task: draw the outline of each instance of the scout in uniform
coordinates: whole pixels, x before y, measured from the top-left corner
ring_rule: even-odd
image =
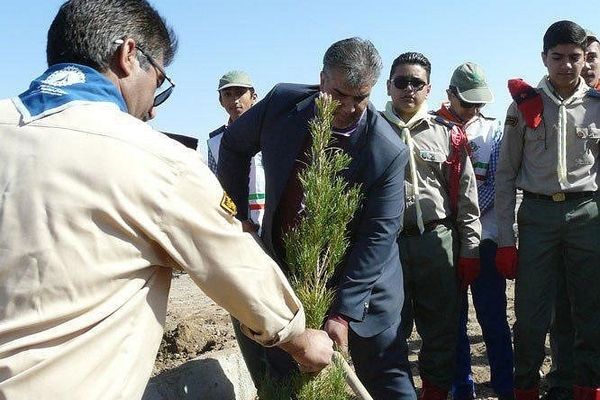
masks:
[[[466,138],[459,129],[440,117],[428,113],[425,101],[430,91],[429,81],[431,68],[429,60],[420,53],[403,53],[394,61],[387,84],[388,93],[392,99],[386,106],[384,116],[411,150],[405,179],[406,207],[404,218],[404,228],[399,238],[400,252],[403,269],[406,298],[402,314],[402,322],[405,334],[409,337],[414,321],[423,342],[419,358],[420,373],[423,383],[421,398],[425,400],[445,399],[453,381],[458,324],[460,288],[465,289],[477,277],[479,270],[478,248],[481,228],[479,220],[476,178],[466,150]]]
[[[542,59],[549,73],[535,89],[520,80],[509,80],[509,88],[515,101],[508,110],[496,179],[496,206],[499,228],[497,267],[506,278],[516,278],[514,339],[515,349],[515,395],[518,400],[538,399],[539,370],[544,357],[544,345],[556,296],[569,296],[571,316],[575,332],[573,353],[575,376],[574,396],[576,400],[600,399],[600,299],[598,292],[600,281],[600,220],[598,216],[597,183],[598,150],[600,135],[600,94],[587,86],[580,76],[585,61],[586,33],[581,27],[571,21],[560,21],[551,25],[544,35]],[[517,187],[523,190],[523,201],[518,212],[519,249],[518,253],[513,229]],[[566,281],[566,292],[557,293],[561,274]]]
[[[499,399],[511,399],[513,395],[513,364],[511,334],[507,319],[506,281],[497,271],[495,261],[497,242],[497,226],[494,208],[495,176],[502,134],[500,122],[494,118],[484,116],[481,112],[482,106],[493,101],[493,94],[489,88],[482,68],[474,63],[468,62],[457,67],[452,76],[447,92],[448,102],[443,104],[436,114],[457,124],[465,133],[469,142],[470,156],[477,180],[478,196],[482,234],[479,250],[481,269],[481,273],[471,286],[471,294],[477,318],[482,330],[491,372],[491,384]],[[468,309],[469,305],[466,291],[463,291],[461,300],[456,372],[452,390],[453,400],[473,399],[475,395],[471,365],[470,346],[467,331]]]

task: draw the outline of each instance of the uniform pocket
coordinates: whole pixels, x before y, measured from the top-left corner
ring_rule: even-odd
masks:
[[[429,162],[434,162],[438,163],[445,162],[447,159],[446,154],[442,152],[438,151],[426,150],[420,150],[419,153],[420,158],[424,161]]]

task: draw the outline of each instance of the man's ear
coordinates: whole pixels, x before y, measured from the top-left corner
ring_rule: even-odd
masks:
[[[541,52],[541,56],[543,63],[546,68],[548,67],[547,62],[547,54],[543,52]]]
[[[257,93],[255,92],[253,92],[251,97],[253,101],[256,101],[258,96],[257,97]]]
[[[121,77],[126,77],[130,75],[133,71],[136,62],[137,50],[135,41],[131,38],[123,39],[123,42],[118,48],[114,56],[114,66],[116,70],[114,72]]]

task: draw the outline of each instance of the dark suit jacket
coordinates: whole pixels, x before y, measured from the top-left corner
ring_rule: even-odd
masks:
[[[351,224],[351,244],[338,275],[336,300],[331,311],[349,317],[352,330],[362,337],[374,336],[399,320],[404,297],[401,267],[396,239],[401,226],[404,207],[404,173],[408,158],[408,150],[390,126],[369,103],[365,128],[352,134],[348,148],[352,161],[344,176],[349,182],[361,184],[363,203]],[[318,92],[318,86],[279,84],[263,99],[229,126],[223,137],[220,148],[218,172],[222,185],[237,205],[240,219],[246,219],[249,165],[252,156],[261,150],[266,182],[266,206],[262,229],[262,238],[267,248],[274,254],[272,235],[273,218],[293,165],[309,133],[308,122],[314,115],[314,100]]]

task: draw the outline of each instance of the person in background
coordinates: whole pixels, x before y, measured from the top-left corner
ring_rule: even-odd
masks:
[[[548,388],[543,400],[573,400],[573,387],[575,379],[573,356],[573,348],[574,332],[570,313],[571,307],[568,296],[559,295],[554,306],[550,328],[551,368],[546,377]],[[593,32],[586,30],[586,46],[585,63],[582,69],[581,74],[587,85],[596,90],[600,90],[600,44],[597,37]],[[565,293],[567,289],[564,275],[559,277],[557,293]]]
[[[217,175],[217,168],[219,149],[222,137],[228,126],[254,105],[257,99],[257,95],[250,77],[245,71],[234,70],[228,72],[220,78],[218,86],[219,102],[229,116],[228,123],[209,133],[209,138],[207,142],[208,150],[208,166]],[[252,159],[249,176],[248,211],[247,229],[259,231],[264,212],[265,186],[264,171],[262,165],[262,155],[259,151]]]
[[[391,98],[383,114],[397,134],[409,146],[410,160],[405,175],[406,210],[404,214],[404,227],[398,239],[404,278],[405,301],[402,313],[402,323],[405,336],[410,337],[414,323],[423,342],[419,356],[419,368],[422,381],[421,400],[445,400],[452,383],[455,369],[455,353],[457,340],[460,292],[467,289],[479,273],[478,247],[481,229],[477,199],[476,178],[470,161],[462,132],[453,124],[428,112],[426,100],[430,92],[431,63],[422,53],[410,52],[399,55],[393,62],[387,84],[388,94]]]
[[[548,28],[543,38],[542,60],[548,73],[534,89],[520,79],[510,80],[508,86],[515,101],[508,108],[496,177],[496,197],[495,202],[498,224],[498,246],[496,261],[499,272],[507,279],[516,279],[514,336],[515,396],[517,400],[533,400],[539,397],[539,372],[545,353],[545,341],[555,304],[561,304],[561,297],[569,296],[570,314],[574,330],[573,362],[574,376],[573,396],[575,400],[600,400],[600,314],[598,310],[598,288],[600,284],[600,245],[597,182],[600,131],[597,126],[600,116],[600,97],[597,91],[590,89],[581,76],[585,63],[586,31],[573,21],[558,21]],[[514,228],[517,188],[523,190],[523,199],[517,215],[519,246],[517,251]],[[558,292],[560,280],[566,281],[566,290]]]
[[[482,68],[475,63],[467,62],[457,67],[453,73],[447,90],[448,102],[443,104],[436,114],[460,127],[469,141],[470,156],[476,176],[482,233],[479,247],[480,265],[481,269],[480,274],[471,285],[471,295],[477,318],[481,327],[491,373],[491,384],[499,399],[506,400],[513,398],[513,359],[511,334],[507,319],[506,280],[497,271],[495,260],[497,244],[497,225],[494,207],[495,185],[495,175],[502,134],[501,125],[498,120],[483,115],[480,110],[494,99]],[[467,332],[468,311],[469,305],[466,290],[461,298],[456,371],[452,388],[452,397],[456,400],[474,399],[476,395],[471,366],[470,346]]]
[[[230,124],[237,120],[240,116],[254,105],[257,99],[257,95],[250,77],[245,71],[233,70],[223,75],[220,79],[218,84],[219,102],[229,116],[228,123],[209,133],[209,138],[207,142],[208,152],[208,166],[216,176],[220,143],[224,133]],[[262,165],[262,156],[260,152],[252,157],[248,182],[248,219],[241,222],[247,232],[259,232],[264,212],[265,186],[264,171]],[[261,348],[246,340],[239,321],[232,317],[232,323],[238,344],[253,379],[255,386],[259,386],[260,378],[255,372],[261,370],[261,364],[253,365],[253,363],[259,362],[262,352]]]

